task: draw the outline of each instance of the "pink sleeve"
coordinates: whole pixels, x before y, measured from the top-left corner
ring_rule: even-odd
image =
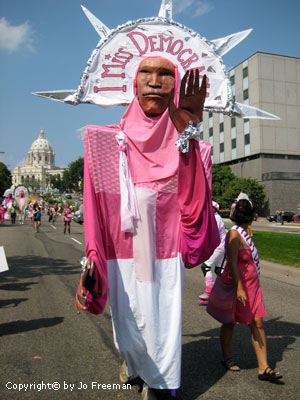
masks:
[[[98,314],[103,312],[107,299],[108,288],[107,267],[107,263],[105,255],[104,244],[105,233],[103,221],[103,214],[99,199],[100,193],[97,198],[91,178],[89,168],[88,145],[88,130],[85,137],[84,182],[84,200],[83,207],[84,221],[85,249],[86,257],[91,258],[94,263],[94,268],[93,277],[95,281],[93,288],[96,293],[96,297],[93,297],[87,290],[87,298],[85,302],[88,311],[94,314]]]
[[[202,141],[199,144],[201,157],[203,164],[209,187],[210,190],[212,190],[212,170],[211,151],[211,147],[210,143]]]
[[[188,269],[196,266],[208,259],[220,242],[219,234],[212,206],[211,191],[205,171],[200,152],[199,144],[195,141],[191,139],[190,144],[190,149],[188,153],[180,153],[178,180],[178,199],[181,215],[181,253],[184,264]]]

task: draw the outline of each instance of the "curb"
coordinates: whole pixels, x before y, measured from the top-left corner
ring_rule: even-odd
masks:
[[[287,274],[292,277],[299,278],[300,280],[300,268],[292,266],[280,264],[264,260],[260,260],[260,263],[262,267],[262,269],[269,271],[275,272],[280,274],[287,275]]]
[[[285,283],[291,284],[295,286],[300,286],[300,268],[295,267],[271,262],[264,260],[260,260],[261,269],[261,273],[262,277],[273,278],[275,277],[278,280]]]

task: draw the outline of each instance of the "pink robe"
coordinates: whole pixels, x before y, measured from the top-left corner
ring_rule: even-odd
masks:
[[[220,242],[211,202],[211,171],[210,144],[191,141],[189,154],[174,153],[178,156],[178,172],[175,176],[152,182],[136,183],[135,188],[140,216],[133,233],[121,232],[119,165],[119,151],[115,136],[121,130],[118,125],[110,126],[87,126],[85,137],[84,206],[85,249],[87,257],[92,258],[95,264],[94,275],[96,282],[93,289],[99,294],[95,299],[89,292],[86,304],[88,310],[95,314],[102,313],[109,293],[113,324],[115,345],[127,363],[129,376],[135,371],[151,387],[161,389],[170,388],[177,389],[180,385],[181,355],[181,295],[184,272],[183,266],[191,268],[208,259]]]

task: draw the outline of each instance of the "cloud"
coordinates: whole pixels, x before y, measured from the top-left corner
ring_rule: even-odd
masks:
[[[9,21],[8,22],[4,16],[0,20],[0,48],[8,51],[13,52],[17,51],[21,49],[25,49],[29,51],[34,51],[33,40],[33,31],[31,25],[27,21],[20,25],[12,26]]]
[[[86,129],[86,126],[84,126],[82,127],[77,129],[76,132],[76,137],[81,140],[85,139],[84,138],[84,134]]]
[[[174,15],[183,13],[190,14],[193,18],[198,17],[207,13],[211,11],[214,7],[213,3],[209,0],[174,0],[173,3],[173,13]]]

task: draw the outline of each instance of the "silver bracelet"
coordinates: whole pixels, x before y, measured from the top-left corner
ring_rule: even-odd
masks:
[[[195,140],[200,141],[200,131],[199,126],[200,128],[200,123],[192,122],[194,121],[189,121],[189,123],[188,127],[183,130],[182,135],[179,131],[178,133],[178,137],[179,136],[175,144],[179,151],[183,153],[187,153],[189,150],[189,143],[190,139],[194,139]]]
[[[81,272],[85,272],[87,264],[88,258],[84,256],[84,257],[81,258],[81,260],[79,260],[81,266],[80,269],[81,267]]]

